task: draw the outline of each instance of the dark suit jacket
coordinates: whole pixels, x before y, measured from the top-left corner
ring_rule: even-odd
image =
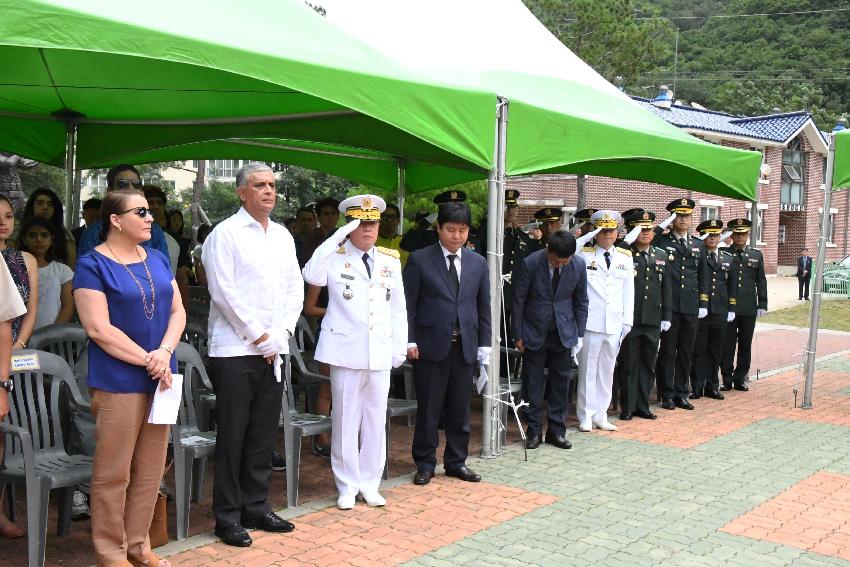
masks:
[[[460,327],[464,360],[470,364],[476,361],[478,346],[491,346],[490,290],[488,268],[484,257],[465,247],[461,253],[461,263],[459,293],[455,296],[449,278],[446,263],[439,242],[411,253],[403,274],[404,287],[407,306],[409,342],[417,344],[420,360],[439,361],[445,359],[450,353],[453,322],[457,319]]]
[[[812,258],[808,256],[800,256],[797,261],[797,268],[796,277],[801,278],[805,277],[807,279],[811,277]],[[803,276],[804,269],[807,272],[805,276]]]
[[[526,349],[537,350],[543,348],[554,315],[557,328],[563,346],[572,348],[577,342],[578,337],[583,337],[587,320],[588,308],[586,265],[584,259],[578,255],[573,256],[571,262],[562,268],[557,290],[553,295],[552,283],[546,249],[532,253],[519,263],[512,276],[514,300],[511,318],[511,330],[514,340],[521,338]]]

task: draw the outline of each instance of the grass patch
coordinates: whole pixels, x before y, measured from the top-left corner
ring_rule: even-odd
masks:
[[[850,332],[850,300],[823,300],[821,306],[819,328]],[[808,327],[810,322],[810,312],[811,302],[800,302],[800,304],[793,307],[771,312],[759,319],[759,322],[788,325],[799,327]]]

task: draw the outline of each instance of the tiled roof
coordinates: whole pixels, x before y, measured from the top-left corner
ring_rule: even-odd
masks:
[[[673,105],[668,109],[658,107],[652,104],[650,99],[632,96],[640,105],[659,117],[680,128],[695,129],[782,143],[786,142],[812,117],[805,111],[775,114],[754,117],[736,116],[731,114],[679,105]]]

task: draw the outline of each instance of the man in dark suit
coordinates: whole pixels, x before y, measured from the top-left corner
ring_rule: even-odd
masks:
[[[539,447],[541,441],[544,394],[546,383],[544,368],[548,368],[549,393],[548,400],[548,424],[545,442],[563,449],[570,449],[571,443],[565,437],[565,423],[568,410],[569,372],[573,365],[571,349],[579,344],[583,336],[588,312],[587,278],[584,259],[575,255],[576,241],[572,234],[562,230],[549,236],[546,249],[532,253],[517,265],[513,287],[514,307],[511,323],[514,344],[523,354],[525,390],[529,399],[529,407],[526,413],[527,429],[526,445],[529,450]]]
[[[438,427],[442,410],[446,441],[444,464],[446,475],[477,483],[482,478],[466,466],[470,428],[469,421],[469,400],[473,383],[473,371],[476,361],[487,361],[490,355],[491,328],[489,275],[486,261],[482,256],[463,247],[469,236],[471,213],[465,202],[449,202],[440,206],[437,219],[438,242],[410,254],[403,276],[409,326],[408,358],[414,362],[414,377],[418,406],[412,451],[417,468],[413,483],[421,485],[428,484],[433,476],[436,465],[436,450],[439,443]]]
[[[797,269],[796,276],[798,280],[799,291],[798,296],[798,300],[809,300],[809,291],[811,276],[812,259],[808,254],[808,250],[804,247],[801,251],[801,255],[797,260]]]

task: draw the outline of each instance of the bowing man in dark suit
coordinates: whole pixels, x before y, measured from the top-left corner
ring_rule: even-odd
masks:
[[[807,248],[802,248],[800,257],[797,260],[797,267],[796,276],[798,280],[799,293],[797,298],[800,300],[809,300],[809,290],[811,277],[812,259],[808,254]]]
[[[446,442],[444,465],[447,475],[473,482],[479,482],[481,478],[464,464],[468,455],[470,398],[475,362],[489,358],[491,337],[490,290],[487,264],[484,257],[462,247],[468,238],[472,215],[467,205],[461,201],[440,205],[437,221],[437,243],[411,253],[403,275],[409,326],[408,358],[413,361],[418,407],[412,450],[417,469],[414,484],[429,484],[436,466],[436,450],[439,443],[438,426],[443,409]]]
[[[513,284],[514,304],[512,319],[512,334],[516,348],[523,352],[525,390],[529,399],[526,446],[530,449],[539,447],[541,439],[545,383],[544,368],[548,368],[549,393],[548,400],[548,424],[545,442],[563,449],[568,449],[572,446],[565,436],[565,422],[568,410],[569,371],[572,367],[571,350],[579,344],[584,333],[588,312],[587,278],[584,258],[574,255],[576,251],[576,238],[562,229],[549,237],[546,249],[532,253],[518,264]]]

